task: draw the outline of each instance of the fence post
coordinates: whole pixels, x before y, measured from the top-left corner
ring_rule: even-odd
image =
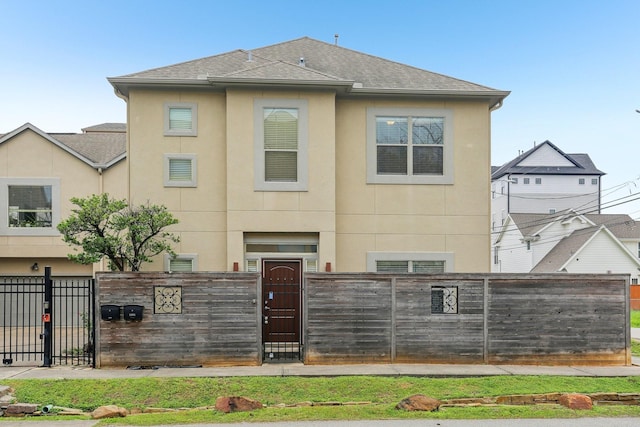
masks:
[[[51,367],[52,359],[52,343],[53,339],[52,334],[52,324],[53,318],[52,308],[53,304],[52,291],[51,266],[45,266],[45,280],[44,311],[42,318],[44,325],[44,354],[43,367]]]

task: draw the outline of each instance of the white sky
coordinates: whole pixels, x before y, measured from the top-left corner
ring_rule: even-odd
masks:
[[[176,3],[162,0],[50,1],[0,0],[0,133],[6,133],[28,122],[47,132],[80,132],[81,128],[104,122],[126,122],[126,103],[115,96],[106,78],[240,49],[250,49],[306,36],[332,43],[337,32],[341,46],[510,92],[502,108],[492,114],[492,164],[500,165],[537,143],[549,140],[567,153],[588,153],[597,167],[608,174],[603,178],[603,189],[616,188],[605,197],[605,206],[621,203],[602,213],[627,213],[640,218],[640,201],[627,201],[640,196],[640,113],[640,55],[638,31],[640,27],[640,2],[636,0],[559,0],[339,1],[305,2],[285,0],[273,2],[184,0]]]

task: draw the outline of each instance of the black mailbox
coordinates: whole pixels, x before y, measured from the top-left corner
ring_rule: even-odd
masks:
[[[119,320],[120,318],[120,306],[114,305],[102,305],[101,308],[101,316],[102,320],[112,321],[113,320]]]
[[[141,321],[143,317],[143,306],[139,305],[124,305],[124,319],[130,321]]]

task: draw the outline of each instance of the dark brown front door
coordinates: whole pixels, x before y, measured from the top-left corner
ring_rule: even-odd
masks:
[[[300,315],[301,297],[300,293],[301,285],[301,260],[263,260],[262,273],[263,303],[263,332],[264,360],[300,359],[301,328]]]

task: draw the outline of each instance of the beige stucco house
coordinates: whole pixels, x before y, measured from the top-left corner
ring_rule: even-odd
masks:
[[[109,123],[85,128],[82,133],[46,133],[30,123],[26,124],[0,137],[0,275],[41,275],[43,266],[51,266],[54,273],[59,276],[92,276],[95,270],[102,269],[101,264],[84,266],[70,262],[66,257],[72,250],[61,238],[56,228],[57,224],[71,213],[73,206],[69,200],[73,197],[82,197],[105,192],[122,199],[126,196],[127,180],[126,155],[126,125]]]
[[[128,196],[131,204],[145,203],[164,204],[181,222],[171,229],[181,237],[176,258],[145,265],[149,270],[261,271],[267,260],[293,261],[302,271],[443,271],[490,272],[490,155],[491,111],[499,107],[508,93],[379,58],[307,37],[252,50],[237,50],[214,56],[108,79],[127,106]]]

